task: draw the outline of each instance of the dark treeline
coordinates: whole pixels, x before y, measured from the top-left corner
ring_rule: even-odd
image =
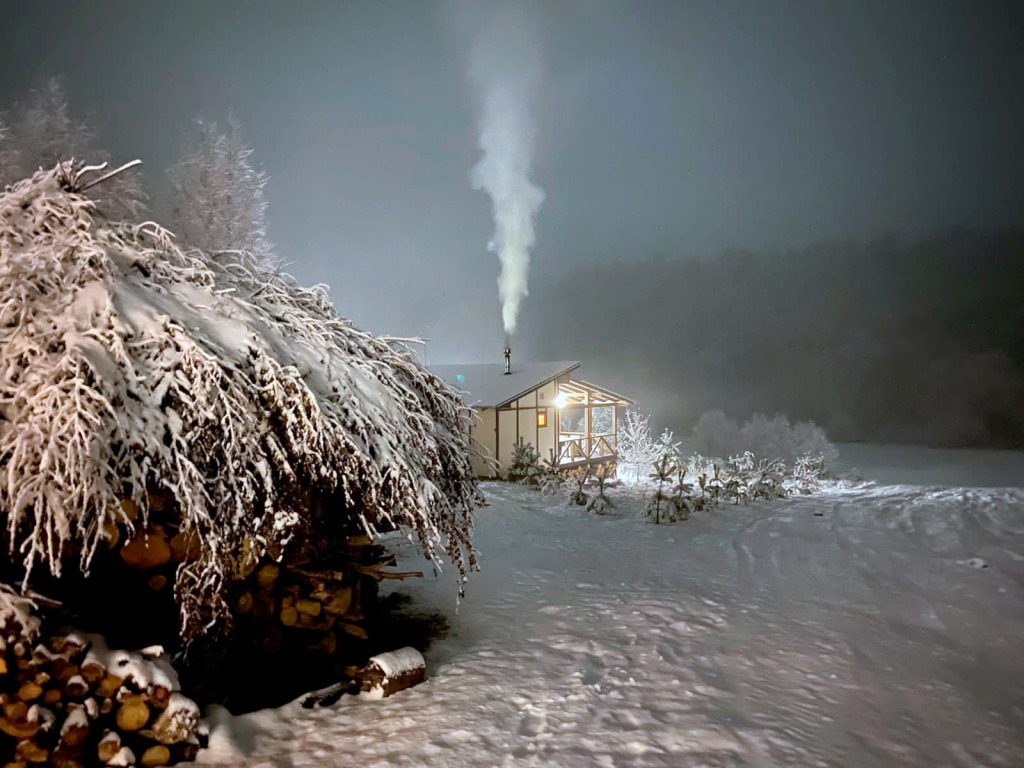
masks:
[[[546,358],[583,358],[589,371],[637,396],[658,421],[686,429],[705,410],[717,408],[740,420],[755,412],[784,413],[792,419],[814,419],[837,441],[891,441],[946,446],[1024,447],[1024,229],[987,234],[961,228],[911,240],[890,234],[867,242],[840,241],[817,244],[800,251],[769,254],[732,251],[710,260],[674,260],[656,256],[640,263],[614,263],[571,274],[546,290],[538,287],[533,305],[541,320],[534,343]]]

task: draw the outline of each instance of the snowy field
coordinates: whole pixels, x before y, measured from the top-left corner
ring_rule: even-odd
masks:
[[[491,504],[479,511],[476,536],[483,570],[470,579],[467,597],[455,614],[453,577],[448,574],[401,585],[419,611],[446,613],[451,627],[427,652],[429,681],[381,702],[346,697],[332,707],[306,711],[298,703],[237,718],[215,711],[211,748],[200,754],[200,764],[287,768],[343,766],[900,766],[1015,767],[1024,766],[1024,487],[1024,453],[1000,453],[997,471],[977,453],[859,447],[853,462],[868,479],[884,470],[886,483],[845,484],[811,496],[721,509],[673,526],[644,525],[636,497],[619,496],[616,516],[596,517],[527,489],[494,483],[484,486]],[[421,567],[409,545],[402,566]]]

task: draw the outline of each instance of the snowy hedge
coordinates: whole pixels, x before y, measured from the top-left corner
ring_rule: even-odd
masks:
[[[472,567],[471,512],[479,495],[462,426],[469,415],[459,395],[412,358],[403,343],[362,333],[334,312],[324,288],[302,289],[284,275],[257,271],[247,258],[210,260],[180,250],[170,233],[151,222],[118,225],[105,219],[80,191],[97,172],[68,164],[40,172],[0,193],[0,513],[12,559],[19,558],[26,583],[40,565],[59,576],[70,561],[87,570],[106,527],[115,521],[131,525],[121,506],[129,498],[141,509],[143,523],[152,493],[172,496],[184,529],[199,534],[202,555],[178,568],[175,587],[185,638],[201,633],[226,618],[226,586],[266,552],[280,552],[307,523],[311,495],[337,500],[331,512],[371,533],[396,526],[407,527],[431,560],[446,552],[463,574]]]
[[[748,451],[761,458],[782,461],[793,464],[802,457],[821,457],[826,468],[838,458],[838,451],[821,428],[812,421],[791,424],[785,415],[770,417],[760,414],[755,414],[741,426],[721,411],[708,411],[701,415],[694,428],[694,434],[700,449],[708,455],[721,456],[741,455]]]

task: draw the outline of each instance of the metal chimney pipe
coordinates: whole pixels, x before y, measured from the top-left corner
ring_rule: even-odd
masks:
[[[510,367],[510,360],[511,350],[509,346],[506,346],[504,350],[505,366],[504,374],[508,376],[511,372]]]

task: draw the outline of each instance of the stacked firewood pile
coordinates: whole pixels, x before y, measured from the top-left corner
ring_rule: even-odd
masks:
[[[275,672],[281,688],[295,687],[285,699],[323,684],[324,678],[352,678],[378,646],[373,635],[377,591],[380,580],[423,575],[387,570],[396,564],[394,556],[362,534],[343,537],[330,547],[322,545],[330,538],[318,539],[318,547],[298,547],[285,553],[278,562],[265,557],[233,590],[234,639],[226,663],[220,662],[221,675],[230,678],[230,688],[236,696],[244,695],[255,706],[263,695],[272,695]],[[244,692],[244,680],[252,680],[251,671],[254,665],[265,673],[256,691]]]
[[[37,604],[0,584],[0,762],[11,768],[39,764],[68,768],[101,765],[163,766],[193,759],[200,748],[199,710],[196,704],[181,693],[178,678],[158,646],[135,653],[110,650],[101,637],[70,630],[42,632]]]
[[[394,572],[395,557],[365,535],[334,529],[318,501],[313,501],[313,526],[282,552],[273,549],[238,566],[229,595],[232,617],[228,638],[215,637],[215,647],[189,656],[191,666],[182,670],[187,688],[204,700],[246,702],[246,706],[268,706],[322,685],[325,678],[348,679],[380,648],[373,637],[378,583],[385,579],[400,579],[423,574]],[[91,577],[76,585],[63,581],[52,585],[51,592],[75,608],[87,621],[87,627],[100,629],[111,639],[133,647],[157,642],[178,651],[174,586],[179,567],[199,557],[199,541],[194,534],[181,528],[173,499],[150,492],[146,524],[132,500],[122,502],[123,522],[106,526],[105,545],[94,562]],[[132,603],[134,620],[127,625],[103,596],[113,590]],[[261,669],[260,677],[251,675],[254,668]]]
[[[234,602],[236,623],[246,637],[256,639],[263,653],[273,653],[280,648],[285,632],[300,633],[306,646],[318,649],[328,656],[334,656],[339,638],[352,637],[365,640],[368,636],[364,624],[369,606],[375,595],[377,582],[385,578],[402,578],[416,574],[388,572],[384,569],[395,564],[395,559],[381,547],[372,544],[366,535],[346,538],[344,549],[330,557],[312,561],[301,555],[293,558],[287,557],[280,563],[265,561],[246,579],[237,586],[238,595]]]

